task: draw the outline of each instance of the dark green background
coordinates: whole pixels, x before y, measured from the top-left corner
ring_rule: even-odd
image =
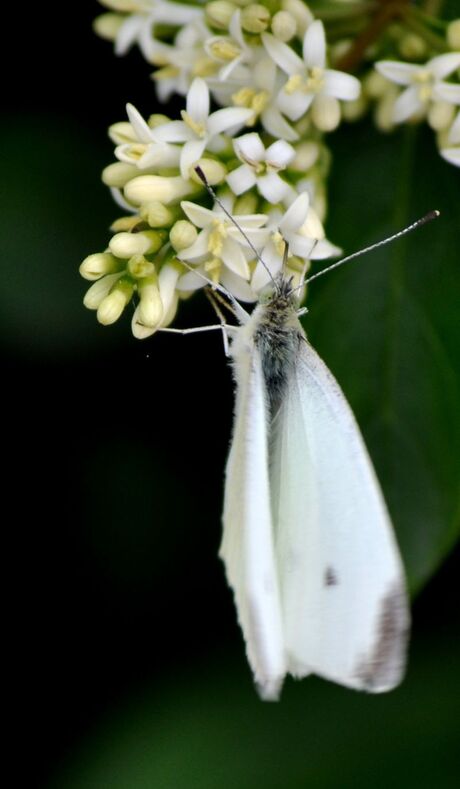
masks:
[[[310,337],[341,383],[360,420],[388,500],[414,592],[418,590],[408,676],[401,689],[382,697],[366,697],[317,680],[288,682],[280,705],[261,704],[255,696],[223,571],[218,559],[223,471],[231,427],[232,387],[219,336],[156,337],[141,344],[130,337],[128,319],[103,329],[80,303],[86,286],[77,273],[85,254],[105,248],[109,222],[119,214],[99,180],[99,170],[113,158],[105,127],[124,116],[124,101],[131,100],[145,115],[156,108],[146,66],[136,54],[121,62],[89,30],[98,5],[92,2],[63,14],[50,7],[21,29],[22,54],[28,65],[23,77],[5,81],[7,114],[1,128],[3,280],[0,302],[5,404],[3,414],[4,456],[12,475],[3,485],[10,515],[5,525],[8,582],[7,609],[14,668],[11,732],[21,755],[15,763],[20,786],[29,767],[28,786],[127,789],[230,787],[284,789],[349,786],[453,787],[457,785],[459,662],[457,559],[454,553],[420,593],[421,588],[454,544],[458,530],[459,233],[458,224],[460,173],[441,160],[426,129],[382,138],[368,123],[342,129],[330,140],[334,155],[328,228],[332,240],[351,252],[437,207],[443,217],[411,237],[312,284],[305,326]],[[210,321],[208,305],[198,297],[184,307],[178,320],[185,326]]]

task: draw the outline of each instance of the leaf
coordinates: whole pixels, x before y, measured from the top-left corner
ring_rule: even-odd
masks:
[[[403,554],[412,591],[416,590],[426,581],[451,548],[460,531],[459,505],[460,477],[460,360],[459,356],[460,326],[457,316],[460,299],[460,279],[458,273],[458,208],[459,171],[440,160],[431,133],[411,129],[385,137],[366,124],[342,130],[333,140],[334,166],[329,193],[328,236],[350,253],[387,236],[437,207],[442,213],[438,220],[311,284],[308,315],[304,322],[308,335],[341,384],[360,423],[386,497]]]

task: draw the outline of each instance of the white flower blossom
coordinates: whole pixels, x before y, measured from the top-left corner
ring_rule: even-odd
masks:
[[[204,51],[204,44],[212,36],[211,32],[206,26],[202,18],[198,17],[189,24],[179,29],[173,44],[159,43],[152,61],[158,68],[152,75],[159,100],[165,103],[175,92],[185,97],[195,76],[208,77],[218,71],[219,66]]]
[[[228,175],[226,180],[235,195],[239,195],[256,185],[261,195],[269,202],[274,204],[280,202],[292,187],[278,175],[279,171],[285,169],[295,156],[295,150],[285,140],[277,140],[266,149],[258,133],[250,133],[237,138],[233,142],[235,153],[243,164]]]
[[[224,81],[228,78],[236,67],[242,64],[247,64],[253,62],[255,55],[255,49],[246,42],[241,26],[241,12],[238,8],[233,15],[229,27],[229,36],[212,36],[205,43],[205,50],[209,56],[217,62],[223,64],[219,72],[219,78]]]
[[[444,79],[460,67],[460,52],[452,52],[434,57],[424,65],[418,65],[396,61],[381,61],[376,64],[377,71],[390,81],[406,87],[395,101],[393,109],[393,121],[400,124],[412,117],[417,117],[423,115],[432,101],[441,101],[456,104],[460,104],[460,85],[446,83]]]
[[[131,164],[135,164],[139,169],[176,167],[180,164],[181,148],[158,140],[153,129],[151,129],[134,106],[129,103],[126,108],[133,134],[133,141],[120,144],[115,149],[115,154],[119,160]]]
[[[253,300],[248,284],[251,274],[249,261],[254,258],[254,253],[243,234],[247,237],[256,249],[260,250],[267,241],[268,234],[264,226],[268,218],[263,214],[238,215],[237,221],[243,232],[235,226],[218,205],[211,210],[191,202],[183,201],[181,206],[188,219],[201,230],[195,242],[189,247],[177,254],[179,259],[197,266],[197,270],[188,272],[180,278],[178,288],[184,290],[193,290],[203,287],[206,283],[200,273],[209,279],[224,284],[237,297]],[[223,198],[223,204],[231,210],[231,202]],[[238,297],[235,287],[240,285]],[[245,282],[245,287],[235,277]],[[225,283],[230,281],[234,284],[231,286]],[[245,296],[240,296],[243,291]]]
[[[451,127],[447,140],[448,146],[440,149],[440,154],[445,160],[454,165],[460,167],[460,111],[459,111]]]
[[[355,100],[360,94],[360,81],[353,76],[336,70],[326,69],[326,44],[324,28],[321,21],[316,20],[308,27],[303,40],[303,60],[289,46],[267,33],[262,34],[262,40],[267,51],[280,68],[288,75],[288,79],[278,96],[278,107],[290,120],[295,121],[303,116],[318,97],[346,100]]]
[[[326,240],[323,226],[311,205],[309,196],[306,192],[299,194],[283,216],[279,211],[275,210],[271,216],[268,230],[270,234],[267,242],[261,252],[260,257],[265,265],[258,261],[252,277],[251,284],[254,291],[259,292],[270,280],[270,274],[274,279],[281,270],[284,256],[285,242],[289,247],[289,255],[304,259],[306,269],[309,261],[339,255],[341,250]]]
[[[180,170],[183,178],[188,179],[193,165],[197,163],[206,148],[214,151],[223,145],[220,135],[224,132],[230,134],[237,128],[242,126],[251,116],[251,110],[244,108],[230,107],[218,110],[210,115],[210,101],[209,90],[205,82],[200,78],[195,78],[187,94],[186,109],[181,111],[182,121],[173,121],[163,124],[155,129],[155,136],[157,140],[170,143],[184,143],[180,156]]]
[[[162,24],[178,26],[187,24],[202,14],[202,9],[195,6],[182,4],[165,0],[138,0],[129,4],[130,8],[134,13],[130,13],[118,29],[115,41],[115,51],[117,55],[124,55],[136,42],[147,61],[151,61],[158,47],[158,43],[154,36],[155,25]],[[116,10],[121,10],[118,0],[104,0],[104,4]]]

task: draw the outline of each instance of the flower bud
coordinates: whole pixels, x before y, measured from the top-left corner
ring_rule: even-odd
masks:
[[[168,204],[172,202],[178,201],[187,196],[193,191],[189,183],[179,176],[171,177],[166,177],[154,175],[144,175],[133,178],[125,185],[125,197],[131,202],[137,205],[148,202],[157,201]]]
[[[139,282],[138,289],[140,300],[138,312],[138,320],[145,326],[152,328],[159,325],[163,317],[163,307],[158,284],[158,276],[155,274]]]
[[[127,279],[123,278],[116,283],[110,293],[102,300],[97,309],[97,319],[103,325],[109,325],[117,321],[127,304],[131,299],[133,292],[133,285]]]
[[[273,17],[271,23],[271,29],[274,36],[283,42],[287,42],[291,40],[296,33],[297,27],[297,23],[295,17],[286,11],[278,11]]]
[[[110,187],[123,188],[130,180],[138,175],[139,171],[137,167],[133,165],[121,162],[116,162],[103,169],[102,178],[103,183]]]
[[[166,123],[170,121],[170,118],[164,114],[156,113],[149,116],[148,122],[149,128],[153,129]]]
[[[290,163],[289,167],[299,172],[305,173],[307,171],[315,164],[318,159],[320,152],[319,146],[316,142],[310,141],[305,141],[295,146],[296,154],[294,160]]]
[[[236,199],[233,209],[233,214],[241,215],[252,214],[256,212],[258,207],[258,199],[257,195],[249,191]]]
[[[123,232],[132,232],[135,227],[141,224],[140,218],[137,214],[128,216],[121,217],[114,221],[110,227],[110,228],[114,233]]]
[[[145,231],[137,233],[125,233],[127,232],[118,233],[110,240],[109,247],[113,254],[120,258],[130,258],[134,255],[141,255],[154,253],[159,250],[164,241],[164,236],[158,231],[153,230],[151,231]]]
[[[364,93],[371,99],[377,99],[382,97],[387,91],[390,84],[388,80],[373,67],[367,75],[363,79],[362,84]]]
[[[227,0],[215,0],[214,2],[210,2],[205,7],[205,15],[208,22],[212,27],[223,30],[227,30],[232,16],[236,9],[235,5]]]
[[[374,117],[375,124],[380,131],[385,132],[390,132],[395,128],[394,115],[394,107],[398,94],[398,90],[395,85],[388,85],[385,93],[378,103],[375,110]]]
[[[178,220],[173,226],[170,232],[169,239],[174,249],[178,252],[191,246],[195,241],[197,237],[197,231],[194,225],[187,220]]]
[[[242,53],[239,46],[229,39],[223,38],[217,38],[210,42],[209,49],[210,54],[217,59],[223,61],[232,61]]]
[[[119,14],[113,13],[105,13],[95,18],[93,22],[93,29],[95,33],[105,40],[114,41],[124,20]]]
[[[139,10],[139,0],[99,0],[100,4],[113,10],[124,13],[131,13],[135,12]]]
[[[108,275],[97,281],[90,287],[84,296],[83,303],[86,308],[93,310],[97,309],[102,301],[108,294],[114,285],[121,276],[122,276],[122,272]]]
[[[444,101],[436,101],[431,104],[428,111],[427,118],[428,123],[434,131],[441,131],[449,128],[453,121],[455,113],[455,109],[453,105]]]
[[[344,120],[351,122],[355,122],[363,117],[368,107],[368,102],[364,94],[362,92],[357,99],[344,102],[341,106],[341,113]]]
[[[122,121],[111,125],[108,130],[108,133],[111,140],[117,145],[136,142],[137,138],[131,125],[128,121]]]
[[[303,38],[307,28],[314,20],[314,17],[306,4],[301,0],[282,0],[281,5],[281,9],[287,12],[295,19],[297,26],[297,35],[301,38]]]
[[[255,34],[259,34],[265,31],[268,27],[270,23],[270,11],[265,6],[258,4],[250,4],[241,11],[241,27],[247,32]]]
[[[313,103],[311,109],[311,113],[312,119],[317,128],[325,132],[333,131],[340,124],[341,112],[340,105],[337,99],[331,96],[317,95]]]
[[[141,205],[139,212],[142,219],[148,223],[151,227],[156,228],[168,227],[174,222],[174,212],[160,202],[158,201],[151,201]]]
[[[136,254],[131,257],[128,262],[127,269],[129,274],[136,279],[140,279],[155,274],[155,265],[142,255]]]
[[[404,34],[398,43],[398,46],[401,57],[407,60],[417,60],[426,58],[428,52],[426,43],[422,37],[413,32],[409,32]]]
[[[106,275],[122,270],[124,267],[124,263],[109,253],[105,252],[106,253],[96,253],[88,256],[81,264],[79,270],[81,276],[87,280],[93,281],[97,280]]]
[[[460,50],[460,19],[455,19],[448,24],[446,37],[449,46],[452,50],[456,51]]]
[[[190,171],[190,178],[194,183],[199,184],[202,188],[203,182],[196,172],[194,168],[198,165],[204,174],[209,185],[213,186],[223,182],[227,173],[226,167],[221,162],[216,160],[203,158],[199,160]]]

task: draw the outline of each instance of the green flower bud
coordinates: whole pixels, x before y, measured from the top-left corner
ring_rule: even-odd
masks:
[[[170,118],[166,115],[158,113],[149,116],[148,123],[149,127],[153,129],[166,123],[170,121]]]
[[[449,128],[453,121],[455,113],[455,106],[445,101],[436,101],[431,104],[428,111],[427,119],[428,123],[433,130],[439,132]]]
[[[203,158],[197,164],[203,172],[209,185],[213,186],[223,182],[227,173],[226,167],[221,162],[216,160]],[[190,173],[190,177],[192,181],[198,184],[202,187],[203,183],[193,167]]]
[[[191,246],[195,241],[197,237],[197,231],[195,226],[187,220],[178,220],[173,226],[170,232],[169,238],[172,246],[178,252]]]
[[[172,202],[178,201],[189,195],[193,191],[190,184],[179,176],[171,177],[166,177],[154,175],[143,175],[134,178],[127,183],[125,187],[125,195],[128,200],[136,205],[156,201],[168,204]]]
[[[164,235],[157,231],[153,230],[134,233],[121,232],[113,236],[109,243],[109,247],[112,253],[119,258],[128,259],[135,255],[142,255],[156,253],[164,243]]]
[[[283,42],[288,42],[293,38],[297,30],[297,23],[295,18],[288,11],[278,11],[273,17],[271,23],[271,29],[274,36]]]
[[[258,206],[259,201],[257,195],[249,191],[236,199],[232,213],[240,215],[251,214],[256,213]]]
[[[148,223],[151,227],[156,228],[168,227],[174,222],[174,212],[159,201],[150,201],[140,206],[139,213],[142,219]]]
[[[460,50],[460,19],[455,19],[448,24],[446,36],[449,47],[453,50],[456,51]]]
[[[133,292],[133,285],[125,277],[116,283],[111,291],[101,302],[97,310],[97,320],[103,325],[108,325],[112,324],[118,320],[127,304],[131,300]]]
[[[205,14],[207,22],[213,27],[222,30],[227,30],[232,16],[236,9],[235,5],[227,0],[215,0],[214,2],[210,2],[205,7]]]
[[[129,259],[127,269],[130,275],[136,279],[140,279],[155,274],[155,265],[142,255],[136,254]]]
[[[401,57],[407,60],[417,60],[425,58],[428,53],[427,45],[423,38],[415,33],[409,32],[404,34],[398,43],[398,46]]]
[[[138,310],[138,320],[145,326],[151,328],[159,325],[163,316],[163,307],[158,284],[158,276],[155,274],[140,281],[138,285],[138,291],[140,299]]]
[[[103,183],[110,187],[123,188],[130,180],[138,175],[139,171],[136,166],[121,162],[116,162],[106,167],[102,173],[102,179]]]
[[[268,27],[270,23],[270,12],[265,6],[258,4],[252,4],[243,9],[241,16],[241,27],[247,32],[257,34],[264,32]]]
[[[318,95],[312,105],[311,110],[312,119],[317,128],[324,132],[328,132],[336,129],[340,122],[341,116],[341,111],[340,104],[336,98],[330,96]]]
[[[124,18],[118,14],[114,13],[105,13],[95,18],[93,22],[93,29],[95,33],[105,40],[114,41],[122,24],[123,24]]]
[[[80,274],[84,279],[92,281],[97,280],[106,275],[122,270],[125,266],[124,262],[119,260],[112,254],[106,252],[104,253],[97,253],[87,256],[80,266],[79,270]]]

